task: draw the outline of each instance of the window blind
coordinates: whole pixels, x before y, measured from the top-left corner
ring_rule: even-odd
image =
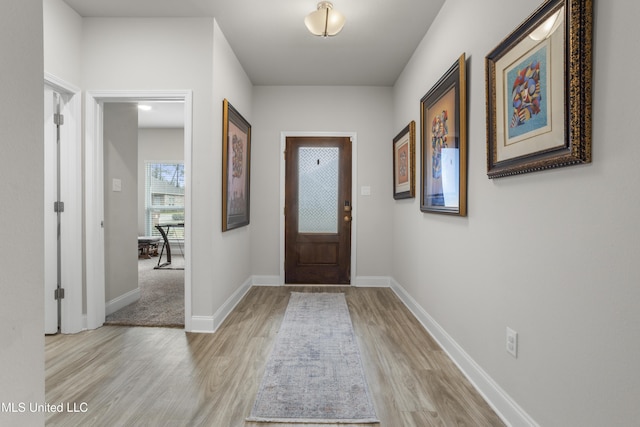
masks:
[[[155,225],[178,224],[184,223],[184,207],[185,203],[184,180],[184,162],[161,162],[145,161],[145,229],[146,235],[160,237],[160,233]],[[184,240],[184,227],[171,227],[168,239],[180,241]]]

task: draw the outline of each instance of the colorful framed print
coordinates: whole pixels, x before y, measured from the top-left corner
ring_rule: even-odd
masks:
[[[487,168],[489,179],[558,167],[591,162],[591,152],[592,0],[548,0],[485,58],[487,102]]]
[[[251,142],[251,126],[242,116],[225,98],[223,104],[223,161],[222,168],[223,172],[222,179],[222,232],[248,225],[250,220],[250,164]]]
[[[411,121],[393,140],[393,196],[395,200],[415,197],[415,121]]]
[[[466,73],[465,54],[462,55],[421,100],[421,200],[420,211],[466,216],[467,182],[466,91]]]

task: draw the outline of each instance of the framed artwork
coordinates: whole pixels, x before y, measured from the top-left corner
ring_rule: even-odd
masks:
[[[466,93],[465,54],[462,54],[459,58],[421,100],[421,200],[420,211],[466,216],[467,182]]]
[[[493,178],[591,162],[592,0],[549,0],[544,3],[491,52],[485,57],[487,109],[487,169],[489,178]]]
[[[411,121],[393,140],[393,195],[394,199],[402,199],[415,197],[415,121]]]
[[[251,141],[251,126],[242,116],[225,98],[223,104],[223,132],[222,197],[222,232],[248,225],[250,220],[250,163]]]

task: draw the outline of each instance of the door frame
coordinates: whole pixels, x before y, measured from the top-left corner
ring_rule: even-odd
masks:
[[[95,329],[103,325],[106,316],[105,304],[104,230],[101,223],[104,219],[103,121],[104,102],[135,102],[172,100],[184,102],[184,155],[185,177],[185,241],[184,245],[185,271],[184,285],[185,321],[185,331],[191,331],[191,222],[192,144],[192,90],[149,91],[110,90],[112,91],[86,91],[85,107],[85,166],[86,170],[85,189],[86,239],[86,279],[87,329]]]
[[[61,301],[61,319],[60,332],[64,334],[71,334],[79,332],[84,328],[83,314],[82,239],[83,232],[82,209],[82,152],[81,148],[82,134],[82,108],[81,89],[49,73],[44,72],[44,84],[50,87],[68,99],[61,112],[64,117],[64,124],[61,128],[60,165],[61,197],[66,206],[61,218],[61,227],[63,232],[61,243],[62,258],[61,262],[62,274],[62,285],[65,290],[65,296]],[[48,210],[53,206],[43,206]],[[48,297],[43,294],[43,299]]]
[[[308,131],[282,131],[281,134],[280,179],[280,246],[279,251],[280,257],[279,261],[280,269],[279,285],[285,285],[285,217],[284,213],[285,207],[285,185],[286,163],[284,153],[286,149],[286,141],[287,137],[350,137],[352,142],[352,185],[352,191],[351,204],[352,208],[351,235],[351,269],[350,286],[356,286],[357,264],[357,235],[358,215],[357,202],[358,198],[357,187],[357,132],[328,132],[324,131],[320,132]]]

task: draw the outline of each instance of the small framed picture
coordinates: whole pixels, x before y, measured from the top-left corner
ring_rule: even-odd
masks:
[[[250,220],[250,163],[251,141],[251,126],[242,116],[225,98],[223,104],[223,133],[222,198],[222,232],[248,225]]]
[[[415,121],[411,121],[393,140],[393,195],[394,199],[415,198]]]
[[[467,184],[466,90],[465,63],[465,54],[462,54],[458,59],[421,100],[421,198],[420,209],[425,212],[441,213],[462,216],[466,216]]]

